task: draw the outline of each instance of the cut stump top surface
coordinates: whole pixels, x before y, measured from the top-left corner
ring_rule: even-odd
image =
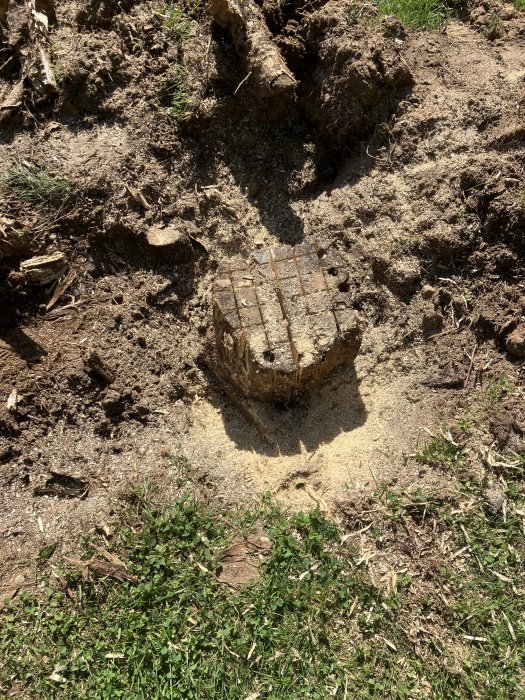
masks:
[[[303,243],[294,247],[283,246],[255,251],[248,260],[235,259],[220,265],[213,287],[215,330],[218,350],[231,378],[247,394],[256,398],[284,400],[319,383],[337,365],[355,359],[361,341],[362,323],[352,307],[348,272],[336,254],[317,244]]]

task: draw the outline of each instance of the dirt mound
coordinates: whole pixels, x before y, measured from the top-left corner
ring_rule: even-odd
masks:
[[[396,103],[406,96],[408,89],[413,83],[411,71],[400,55],[399,47],[394,38],[389,38],[364,27],[355,26],[352,3],[328,2],[323,8],[307,19],[306,43],[310,53],[316,55],[316,63],[306,89],[303,104],[308,117],[337,145],[349,145],[371,132],[376,124],[385,121]]]

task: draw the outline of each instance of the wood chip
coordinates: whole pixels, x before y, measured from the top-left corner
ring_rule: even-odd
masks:
[[[67,262],[63,253],[59,252],[52,253],[54,254],[33,257],[20,263],[20,271],[30,283],[44,285],[60,277],[65,271],[67,267]]]
[[[18,400],[18,391],[15,387],[10,394],[7,401],[7,408],[9,412],[15,412],[17,408]]]
[[[49,311],[57,302],[73,282],[76,277],[76,272],[71,269],[67,275],[60,280],[50,300],[46,306],[46,311]]]

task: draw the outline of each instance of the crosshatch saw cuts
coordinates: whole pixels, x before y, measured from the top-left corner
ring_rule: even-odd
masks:
[[[218,352],[230,379],[252,398],[284,401],[321,383],[335,367],[354,360],[360,348],[364,323],[352,306],[348,273],[339,257],[318,244],[303,243],[293,247],[283,246],[255,251],[248,261],[237,259],[221,264],[213,287],[214,322]]]

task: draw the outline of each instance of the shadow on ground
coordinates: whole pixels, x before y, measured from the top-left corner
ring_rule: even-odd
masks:
[[[236,401],[230,391],[221,391],[221,385],[216,385],[220,393],[213,392],[209,399],[220,411],[226,434],[242,450],[253,451],[267,456],[290,455],[313,452],[322,445],[329,443],[341,433],[347,433],[363,425],[367,418],[367,411],[359,390],[359,383],[354,366],[350,365],[336,370],[324,386],[311,392],[292,404],[280,405],[251,400],[241,397]]]

